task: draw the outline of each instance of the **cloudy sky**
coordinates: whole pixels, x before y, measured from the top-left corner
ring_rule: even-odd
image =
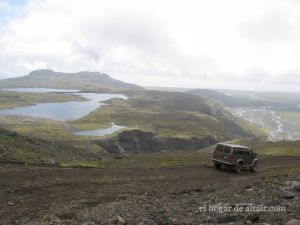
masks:
[[[74,72],[85,70],[104,72],[121,80],[149,86],[166,86],[210,88],[293,91],[300,91],[300,1],[296,0],[159,0],[23,0],[0,0],[0,78],[14,77],[26,74],[35,69],[49,68],[57,71]]]

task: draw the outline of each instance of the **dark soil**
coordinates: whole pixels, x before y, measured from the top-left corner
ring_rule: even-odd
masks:
[[[0,164],[0,224],[6,225],[13,224],[96,224],[213,224],[246,224],[246,220],[259,223],[284,224],[291,219],[300,219],[300,210],[299,192],[293,191],[297,197],[286,199],[281,196],[282,188],[287,180],[300,180],[299,172],[292,172],[291,168],[300,164],[300,157],[269,157],[261,161],[257,173],[247,171],[237,174],[229,170],[217,170],[212,166],[201,165],[185,167],[158,169],[145,168],[115,169],[87,169],[32,166],[9,164]],[[227,212],[222,214],[210,212],[200,212],[199,207],[204,204],[232,205],[238,203],[269,204],[280,204],[288,209],[282,213],[266,212],[248,215],[244,212],[240,213]]]

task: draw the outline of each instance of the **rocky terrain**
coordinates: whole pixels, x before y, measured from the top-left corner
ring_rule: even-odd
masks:
[[[116,224],[123,225],[153,225],[214,224],[257,224],[286,225],[299,224],[300,216],[300,188],[299,157],[280,157],[267,157],[260,160],[260,168],[256,174],[247,171],[237,174],[228,170],[216,170],[210,165],[200,165],[165,168],[83,169],[47,167],[28,167],[5,164],[0,167],[0,224],[14,224],[35,225],[39,224],[102,225]],[[266,210],[246,212],[239,208],[242,211],[235,211],[236,204],[244,205],[251,204],[255,207],[264,206]],[[214,211],[209,210],[209,207],[214,207]],[[270,209],[280,210],[275,212]],[[226,207],[227,211],[222,212]]]
[[[130,154],[147,153],[156,152],[160,152],[166,150],[195,150],[215,144],[218,141],[212,136],[207,135],[206,137],[202,138],[193,137],[188,139],[187,138],[165,137],[160,137],[154,133],[135,129],[121,132],[117,135],[113,137],[105,138],[101,140],[95,142],[102,147],[108,154],[115,155],[121,155],[125,153]]]

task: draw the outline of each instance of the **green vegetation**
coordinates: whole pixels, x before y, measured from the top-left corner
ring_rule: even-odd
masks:
[[[63,144],[67,151],[63,149],[62,154],[58,153],[58,149],[52,149],[44,148],[43,153],[39,153],[40,149],[35,147],[33,152],[29,149],[14,151],[13,157],[21,161],[27,161],[34,162],[45,161],[54,158],[60,162],[65,162],[65,165],[79,165],[93,167],[101,167],[106,166],[106,161],[94,160],[99,157],[102,158],[104,152],[101,146],[97,144],[98,137],[83,137],[72,135],[72,132],[82,130],[108,128],[112,122],[128,127],[127,129],[139,129],[153,132],[157,139],[166,137],[186,139],[187,141],[196,138],[200,139],[209,135],[221,141],[239,137],[249,136],[248,132],[242,129],[228,112],[216,104],[193,95],[182,93],[175,93],[151,91],[138,91],[134,92],[128,92],[129,100],[114,99],[107,101],[107,105],[97,109],[81,119],[74,121],[63,122],[36,118],[24,116],[1,116],[0,121],[1,127],[7,130],[13,131],[23,136],[34,137],[46,141]],[[189,163],[189,160],[184,161],[176,159],[163,158],[156,161],[154,164],[160,167],[166,167]],[[47,96],[60,96],[63,94],[45,94],[43,98],[36,94],[23,95],[28,103],[35,98],[44,101]],[[124,164],[133,163],[134,159],[130,159],[129,162],[124,159],[117,162],[119,163],[124,162]],[[11,93],[17,95],[19,93]]]
[[[103,154],[100,147],[92,143],[87,143],[82,140],[62,140],[47,138],[49,139],[42,139],[36,136],[21,135],[18,133],[6,130],[0,128],[0,162],[19,162],[37,164],[41,163],[52,164],[55,162],[68,161],[77,160],[78,161],[83,159],[92,161],[101,158]]]
[[[280,111],[279,114],[282,120],[287,123],[291,124],[299,128],[300,131],[300,110],[299,112],[291,111]]]
[[[133,155],[129,155],[120,159],[112,158],[108,158],[104,160],[96,161],[75,161],[59,163],[64,167],[83,167],[106,168],[139,168],[137,167],[146,168],[161,168],[180,167],[184,166],[207,165],[211,165],[210,156],[211,158],[211,153],[215,147],[214,145],[195,151],[174,151],[162,152],[143,154]],[[229,142],[231,143],[247,145],[252,145],[254,150],[259,154],[259,158],[261,158],[273,156],[273,157],[280,156],[300,156],[300,152],[299,147],[300,141],[290,142],[279,142],[267,143],[262,141],[256,140],[255,141],[248,139],[237,139]],[[292,169],[296,171],[300,171],[300,163],[299,166]]]
[[[276,106],[283,106],[287,104],[291,106],[295,106],[295,104],[300,104],[300,93],[294,92],[275,92],[267,91],[263,92],[255,91],[235,90],[219,90],[219,92],[224,93],[228,96],[233,96],[231,97],[243,99],[247,101],[253,99],[251,100],[256,100],[258,103],[262,101],[269,102],[277,103],[278,105]],[[275,106],[277,105],[272,105]]]
[[[299,165],[296,166],[290,169],[290,172],[295,173],[300,173],[300,162]]]
[[[276,97],[272,97],[271,98],[272,94],[268,94],[264,92],[263,93],[259,92],[241,91],[228,90],[224,91],[225,90],[218,91],[206,89],[195,89],[187,92],[198,96],[205,97],[225,105],[225,106],[232,107],[246,107],[269,106],[273,106],[290,107],[294,106],[295,102],[291,101],[291,102],[287,100],[287,101],[284,102],[280,99],[276,99]],[[296,96],[299,97],[299,95]]]
[[[255,95],[261,98],[262,98],[275,101],[285,102],[297,104],[300,104],[300,93],[292,92],[254,92]]]
[[[259,155],[264,156],[300,156],[300,141],[289,141],[271,142],[267,142],[261,139],[235,139],[230,141],[227,143],[243,145],[247,146],[251,146]]]
[[[129,93],[130,98],[126,101],[116,99],[109,101],[109,105],[99,108],[88,115],[76,121],[72,121],[72,125],[78,130],[96,129],[108,127],[108,123],[113,122],[117,124],[131,128],[136,128],[153,132],[162,137],[176,137],[185,138],[198,137],[200,138],[211,134],[220,140],[232,139],[231,138],[250,135],[249,133],[241,128],[234,120],[233,116],[221,107],[211,102],[189,94],[181,93],[173,93],[153,91],[142,91],[140,92]]]
[[[300,150],[299,145],[300,147],[300,141],[282,141],[280,142],[258,142],[254,144],[253,149],[255,150],[260,154],[276,156],[284,156],[282,155],[289,156],[300,156]]]
[[[235,117],[235,122],[240,126],[247,132],[252,136],[257,137],[258,137],[263,140],[266,140],[268,136],[269,131],[265,128],[256,124],[251,123],[248,121],[238,117]]]
[[[0,82],[0,87],[35,87],[76,89],[95,92],[122,92],[128,96],[129,100],[115,99],[108,100],[106,105],[77,120],[64,122],[23,116],[0,116],[0,161],[10,161],[32,163],[60,163],[61,166],[68,167],[81,166],[79,167],[114,168],[139,167],[163,168],[198,165],[210,165],[210,153],[213,149],[213,146],[195,151],[189,151],[186,145],[199,146],[204,146],[217,141],[221,142],[231,140],[235,143],[250,145],[262,156],[300,155],[298,147],[300,142],[289,142],[267,143],[262,141],[267,135],[265,130],[235,117],[225,108],[211,100],[210,98],[229,105],[260,104],[285,105],[265,95],[255,99],[252,92],[235,92],[233,97],[220,92],[205,90],[188,93],[142,90],[139,86],[122,82],[111,78],[105,74],[86,72],[70,74],[56,72],[48,70],[35,71],[24,77],[5,80]],[[46,102],[85,101],[80,96],[58,93],[26,93],[0,92],[0,109]],[[121,131],[120,135],[113,134],[106,138],[76,136],[71,133],[76,131],[109,128],[111,122],[127,127],[125,132]],[[300,127],[300,113],[296,111],[288,111],[280,110],[280,116],[294,126]],[[194,141],[205,140],[208,136],[212,142],[207,142],[203,145],[196,145]],[[177,144],[184,143],[183,147],[175,151]],[[287,99],[289,95],[285,95],[281,100]],[[126,148],[134,150],[123,152]],[[297,103],[297,96],[292,101]],[[155,152],[159,149],[164,152]],[[121,148],[120,153],[116,150]],[[255,141],[250,140],[255,137]]]
[[[153,153],[133,155],[126,156],[120,159],[112,158],[107,158],[102,160],[94,161],[75,161],[61,162],[60,165],[64,167],[80,167],[103,168],[139,168],[137,167],[146,168],[165,168],[186,166],[203,165],[210,165],[210,155],[208,152],[182,151],[170,151],[163,153]]]
[[[0,109],[17,107],[18,106],[22,106],[40,103],[64,102],[71,101],[84,101],[85,99],[79,96],[71,94],[65,94],[59,93],[61,94],[53,93],[28,93],[6,92],[0,92]]]

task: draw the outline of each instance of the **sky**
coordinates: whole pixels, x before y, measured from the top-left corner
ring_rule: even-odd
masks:
[[[36,69],[51,69],[64,72],[95,71],[106,73],[117,79],[146,86],[237,89],[268,91],[300,91],[300,1],[295,0],[162,0],[42,0],[0,0],[0,79],[25,75]]]

